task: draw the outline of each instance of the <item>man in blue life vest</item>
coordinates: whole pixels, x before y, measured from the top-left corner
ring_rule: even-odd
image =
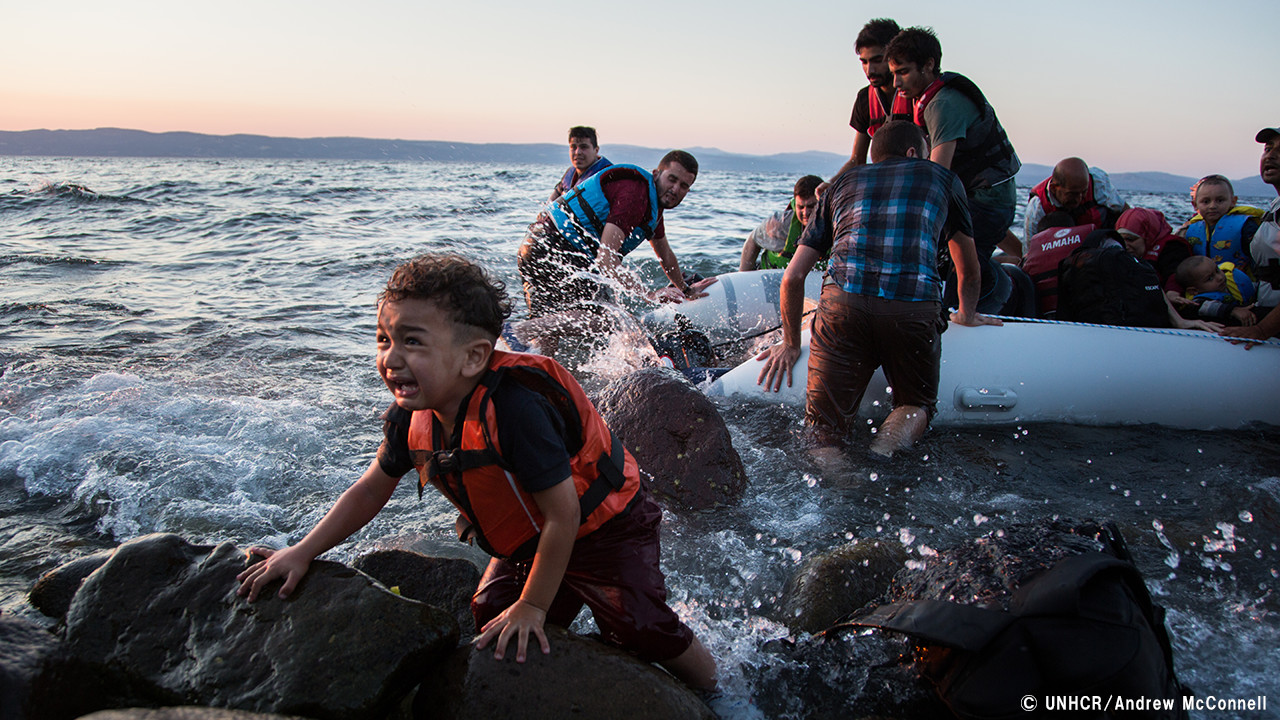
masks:
[[[1089,166],[1079,157],[1062,159],[1054,168],[1051,175],[1033,188],[1026,208],[1023,245],[1026,250],[1028,240],[1039,232],[1050,227],[1072,227],[1092,223],[1097,229],[1114,229],[1118,218],[1129,206],[1125,200],[1114,188],[1106,172],[1098,168]]]
[[[897,91],[912,101],[912,121],[926,132],[931,148],[928,158],[958,174],[966,190],[982,276],[981,290],[977,310],[986,313],[999,313],[1012,293],[1012,281],[992,258],[994,249],[1012,235],[1007,231],[1013,220],[1017,202],[1017,191],[1014,179],[1021,163],[991,105],[973,82],[961,75],[941,70],[941,45],[931,29],[915,27],[906,29],[895,36],[886,50],[887,61]],[[947,283],[946,305],[955,307],[955,280],[953,272]]]
[[[611,285],[652,303],[677,302],[706,295],[702,292],[715,278],[687,283],[667,240],[663,212],[680,205],[696,178],[699,164],[691,154],[680,149],[668,152],[652,173],[634,165],[614,165],[584,180],[555,201],[530,225],[517,257],[530,319],[598,301],[614,302]],[[647,240],[672,284],[656,291],[648,291],[639,278],[622,267],[622,258]]]
[[[569,129],[568,140],[571,164],[553,190],[549,201],[554,201],[582,181],[612,165],[608,159],[600,156],[596,130],[592,127],[584,126],[574,126]]]
[[[910,119],[910,103],[896,92],[893,85],[893,77],[886,62],[885,51],[889,43],[900,31],[900,27],[893,19],[878,18],[870,21],[861,29],[855,41],[855,50],[869,84],[856,95],[849,124],[856,132],[855,138],[850,158],[837,174],[855,166],[867,163],[871,139],[877,129],[889,119]]]
[[[739,272],[761,269],[784,269],[795,251],[800,236],[818,202],[816,191],[823,179],[815,175],[806,175],[798,180],[793,187],[793,198],[785,209],[774,213],[749,234],[744,244],[740,259]]]
[[[1259,305],[1263,304],[1263,297],[1270,299],[1280,286],[1280,224],[1277,220],[1277,214],[1280,210],[1280,196],[1270,203],[1249,246],[1256,275],[1259,282],[1258,293]],[[1273,186],[1280,195],[1280,128],[1265,128],[1256,135],[1256,142],[1263,144],[1263,151],[1260,161],[1260,174],[1263,181]],[[1273,308],[1256,325],[1224,328],[1221,332],[1225,336],[1247,340],[1264,340],[1280,335],[1280,311]]]

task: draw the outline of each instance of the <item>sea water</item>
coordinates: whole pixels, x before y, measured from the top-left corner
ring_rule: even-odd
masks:
[[[0,610],[38,619],[24,597],[35,577],[59,563],[148,532],[176,532],[194,541],[283,544],[298,540],[369,463],[380,439],[379,415],[391,400],[373,369],[375,296],[396,263],[425,251],[456,250],[486,265],[519,294],[514,255],[523,233],[562,171],[562,167],[393,162],[0,158]],[[1276,586],[1280,565],[1280,428],[1195,433],[1148,426],[1102,428],[1044,425],[936,430],[894,462],[876,462],[857,452],[834,464],[817,465],[804,450],[799,409],[720,399],[719,406],[748,471],[748,491],[735,506],[698,514],[667,512],[662,556],[674,606],[718,657],[726,686],[749,693],[754,669],[775,659],[759,650],[766,641],[789,635],[780,615],[785,583],[808,557],[856,539],[881,537],[902,545],[913,562],[927,562],[934,552],[1019,522],[1060,516],[1117,521],[1158,601],[1168,608],[1179,674],[1200,696],[1280,698]],[[708,276],[735,270],[743,238],[765,215],[786,205],[792,176],[704,171],[682,205],[667,215],[667,231],[683,267]],[[390,537],[450,540],[454,513],[445,501],[405,485],[370,526],[330,553],[347,561]],[[1130,203],[1162,209],[1176,226],[1190,213],[1185,195],[1135,195]],[[661,276],[656,259],[642,247],[627,262],[653,287]],[[605,380],[630,368],[605,356],[590,367]],[[1179,359],[1098,357],[1097,364],[1140,362],[1158,368]],[[787,701],[789,716],[804,716],[804,697]],[[1204,382],[1237,382],[1205,367]]]

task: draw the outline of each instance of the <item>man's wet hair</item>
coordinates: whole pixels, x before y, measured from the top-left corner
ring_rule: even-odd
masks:
[[[1219,174],[1213,174],[1200,179],[1190,188],[1192,201],[1194,202],[1196,194],[1201,186],[1206,185],[1225,185],[1229,194],[1235,196],[1234,188],[1230,180],[1224,176]]]
[[[483,267],[457,254],[425,254],[403,263],[394,270],[378,300],[379,304],[414,299],[428,301],[436,305],[456,326],[474,328],[495,339],[500,335],[503,323],[513,310],[503,282],[491,277]]]
[[[901,31],[890,42],[886,50],[886,58],[898,64],[915,63],[918,68],[922,69],[929,59],[934,60],[934,72],[940,72],[942,52],[941,45],[932,28],[922,27],[912,27]]]
[[[824,181],[821,177],[814,175],[806,175],[797,180],[793,189],[793,195],[803,198],[808,198],[815,195],[817,187]]]
[[[859,33],[855,41],[855,52],[865,47],[886,47],[890,42],[900,31],[900,27],[894,20],[887,18],[876,18],[865,24]]]
[[[906,157],[907,149],[914,148],[919,153],[918,157],[928,159],[927,146],[927,141],[921,128],[912,122],[903,120],[895,120],[886,123],[878,129],[872,141],[870,151],[873,162],[878,162],[883,159],[891,157]]]
[[[574,126],[569,129],[568,134],[568,139],[570,143],[576,138],[588,139],[591,143],[593,147],[598,148],[597,132],[594,127],[584,126]]]
[[[673,150],[662,157],[662,162],[658,163],[658,171],[672,163],[680,163],[680,166],[692,173],[694,177],[698,177],[698,159],[683,150]],[[657,175],[656,170],[653,174]]]

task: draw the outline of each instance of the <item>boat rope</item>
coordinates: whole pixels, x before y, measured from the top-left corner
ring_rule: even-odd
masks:
[[[1280,347],[1280,340],[1251,340],[1240,338],[1230,338],[1205,331],[1196,331],[1167,328],[1158,328],[1123,326],[1024,317],[1008,316],[984,313],[985,316],[1008,322],[1032,323],[1118,329],[1131,331],[1192,337],[1229,342],[1233,341]]]

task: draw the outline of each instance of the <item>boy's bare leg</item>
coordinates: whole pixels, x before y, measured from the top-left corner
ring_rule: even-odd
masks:
[[[923,408],[917,406],[903,405],[894,409],[879,428],[869,449],[873,453],[889,457],[896,451],[909,448],[924,434],[928,426],[928,415]]]
[[[717,684],[716,676],[717,672],[715,661],[709,652],[696,636],[691,645],[682,653],[676,657],[659,663],[676,677],[695,690],[714,690]]]

